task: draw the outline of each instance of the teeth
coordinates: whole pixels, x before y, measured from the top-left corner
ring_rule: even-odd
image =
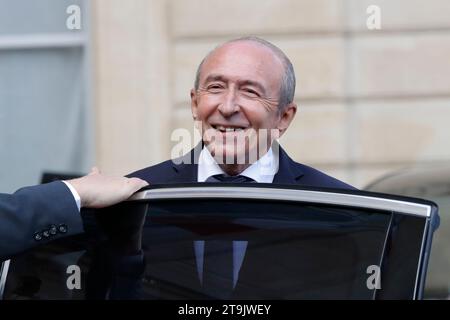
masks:
[[[216,126],[215,129],[223,132],[235,132],[242,131],[245,129],[243,128],[236,128],[230,127]]]

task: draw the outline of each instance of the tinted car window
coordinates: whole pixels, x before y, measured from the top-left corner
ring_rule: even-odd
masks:
[[[207,298],[202,291],[197,268],[194,246],[194,241],[203,240],[240,241],[247,242],[245,256],[239,275],[239,279],[231,297],[236,299],[249,298],[253,299],[356,298],[371,299],[374,292],[367,289],[366,283],[367,275],[366,270],[369,265],[379,265],[383,249],[390,216],[368,212],[329,207],[300,206],[289,203],[284,204],[249,201],[192,201],[160,202],[153,206],[151,211],[152,219],[147,219],[144,237],[145,249],[148,266],[146,272],[149,282],[155,285],[146,289],[146,296],[157,298]],[[211,213],[211,207],[217,208]]]

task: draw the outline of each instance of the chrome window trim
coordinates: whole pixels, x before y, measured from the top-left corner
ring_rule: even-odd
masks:
[[[0,300],[3,300],[4,289],[6,284],[6,281],[10,263],[10,260],[7,260],[2,263],[0,271]]]
[[[389,238],[389,232],[387,232],[385,236],[385,239],[383,245],[382,255],[378,265],[381,268],[383,266],[383,262],[385,255],[386,250]],[[378,289],[374,289],[373,298],[372,300],[376,300],[377,296],[377,295],[382,288]],[[391,229],[393,220],[394,219],[394,215],[391,215],[388,227],[389,231]],[[416,282],[414,290],[414,297],[415,297],[417,285],[418,271],[416,274]],[[421,248],[421,253],[422,251],[422,246]],[[381,284],[381,279],[379,279],[380,281]]]
[[[357,195],[336,193],[325,191],[317,191],[286,189],[250,187],[173,187],[175,188],[152,189],[139,192],[128,199],[129,201],[144,200],[178,199],[211,198],[230,198],[245,199],[276,200],[302,202],[359,207],[382,210],[393,211],[404,214],[422,217],[431,217],[431,206],[427,205],[404,201],[374,197]]]
[[[426,238],[428,235],[430,224],[429,220],[428,219],[425,223],[425,227],[424,227],[422,239],[418,265],[415,284],[414,293],[413,299],[416,300],[418,299],[419,280],[419,275],[422,270],[423,258],[423,254]]]

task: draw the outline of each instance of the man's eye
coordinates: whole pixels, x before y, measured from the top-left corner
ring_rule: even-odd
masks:
[[[259,96],[258,92],[255,91],[255,90],[247,88],[243,89],[243,91],[247,94],[251,96],[255,96],[255,97]]]
[[[211,85],[207,87],[208,90],[213,91],[217,91],[222,89],[223,87],[219,85]]]

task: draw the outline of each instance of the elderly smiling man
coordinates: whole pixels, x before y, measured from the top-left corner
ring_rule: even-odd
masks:
[[[247,37],[231,40],[217,47],[205,57],[198,67],[195,83],[195,88],[190,91],[192,116],[201,132],[202,142],[183,157],[166,161],[160,164],[134,172],[129,176],[138,177],[152,183],[221,182],[245,182],[295,184],[307,186],[339,188],[347,189],[352,187],[321,172],[310,167],[294,162],[275,140],[284,134],[295,116],[297,107],[294,102],[295,84],[295,76],[292,64],[288,58],[279,48],[267,41],[256,37]]]
[[[281,50],[272,44],[260,38],[248,37],[229,41],[221,45],[208,54],[199,65],[194,88],[191,92],[191,108],[193,118],[201,132],[202,142],[185,155],[133,173],[129,176],[141,178],[152,184],[188,183],[195,182],[272,183],[350,189],[352,187],[310,167],[294,162],[275,140],[284,134],[295,116],[297,107],[294,102],[295,76],[291,62]],[[202,293],[207,297],[226,298],[248,296],[242,290],[240,274],[243,265],[252,265],[250,251],[254,244],[242,239],[233,238],[233,240],[201,239],[178,244],[172,248],[174,256],[181,253],[184,274],[191,274],[193,292]],[[147,254],[155,255],[158,260],[158,250],[164,250],[157,247]],[[152,262],[152,256],[147,256],[150,268],[157,267]],[[159,256],[170,254],[165,251]]]

